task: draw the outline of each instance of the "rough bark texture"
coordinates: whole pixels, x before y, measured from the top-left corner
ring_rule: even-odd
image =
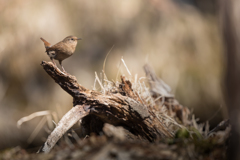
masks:
[[[44,69],[55,81],[63,89],[73,97],[73,102],[74,106],[63,118],[55,129],[48,138],[43,147],[44,148],[40,150],[44,152],[49,152],[55,144],[67,130],[79,120],[82,119],[83,126],[87,135],[93,132],[98,134],[102,129],[104,123],[108,123],[117,126],[121,126],[127,130],[138,139],[143,140],[147,140],[151,142],[166,137],[172,137],[172,133],[165,124],[161,122],[149,106],[144,105],[141,99],[132,89],[131,82],[125,79],[125,77],[121,77],[122,82],[119,86],[119,91],[112,93],[109,92],[104,94],[100,92],[86,89],[78,83],[75,77],[71,75],[63,73],[55,66],[50,62],[44,62],[43,60],[42,65]],[[85,105],[85,109],[81,109],[82,106],[84,108]],[[75,115],[73,116],[66,116],[68,115]]]

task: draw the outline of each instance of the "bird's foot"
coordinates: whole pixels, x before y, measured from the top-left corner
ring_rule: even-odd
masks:
[[[55,67],[56,66],[57,66],[55,62],[52,60],[52,61]]]
[[[70,74],[66,72],[66,71],[61,64],[62,70],[62,72],[67,75],[71,75]]]

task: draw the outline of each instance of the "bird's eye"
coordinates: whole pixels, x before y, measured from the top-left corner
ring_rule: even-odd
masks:
[[[71,40],[74,40],[72,37]]]

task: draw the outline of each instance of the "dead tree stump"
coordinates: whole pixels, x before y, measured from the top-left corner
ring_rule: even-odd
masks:
[[[90,134],[92,132],[98,133],[102,131],[105,122],[115,126],[121,126],[137,139],[144,140],[151,142],[164,138],[173,136],[173,132],[162,120],[162,118],[159,118],[155,112],[157,107],[152,107],[146,104],[142,98],[137,94],[133,91],[131,82],[127,80],[122,75],[121,79],[121,83],[116,87],[117,89],[112,92],[103,93],[96,91],[87,89],[78,83],[75,77],[71,75],[63,73],[55,66],[51,62],[47,62],[43,61],[41,65],[42,65],[44,70],[49,74],[59,86],[73,97],[73,108],[65,114],[56,127],[50,135],[40,150],[42,152],[48,153],[56,143],[77,121],[82,120],[82,127],[84,127],[86,134]],[[149,72],[150,76],[154,77],[153,73]]]

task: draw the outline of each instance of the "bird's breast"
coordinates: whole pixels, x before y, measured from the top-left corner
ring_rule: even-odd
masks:
[[[60,51],[56,52],[55,56],[53,58],[57,60],[63,60],[69,57],[74,53],[69,50],[64,50],[66,51]]]

